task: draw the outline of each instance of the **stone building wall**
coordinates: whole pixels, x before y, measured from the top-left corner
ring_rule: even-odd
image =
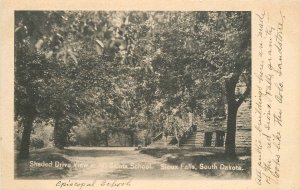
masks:
[[[245,101],[247,102],[242,103],[240,107],[239,108],[237,115],[237,121],[236,142],[236,147],[251,147],[251,104],[250,100]]]
[[[226,133],[227,123],[226,119],[214,121],[213,120],[209,121],[205,121],[202,119],[198,118],[197,122],[195,122],[197,125],[197,131],[195,134],[191,135],[189,139],[184,143],[183,142],[183,146],[192,147],[203,147],[204,145],[205,137],[205,133],[208,132],[213,132],[212,135],[212,141],[211,145],[215,147],[215,141],[216,135],[215,131],[220,130],[220,131],[224,131]],[[236,136],[236,147],[251,147],[251,104],[250,100],[246,100],[248,101],[242,103],[238,110],[237,116],[236,127],[237,125]],[[225,136],[224,140],[224,142],[226,138],[226,134]]]

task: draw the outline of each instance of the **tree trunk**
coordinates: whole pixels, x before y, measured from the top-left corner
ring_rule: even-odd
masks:
[[[134,132],[131,132],[130,135],[131,142],[131,146],[134,147],[135,145],[134,141],[135,141],[134,135],[135,137]]]
[[[236,120],[238,107],[237,105],[233,103],[229,103],[228,106],[228,112],[227,125],[227,129],[225,147],[225,153],[226,157],[232,159],[236,158],[235,144],[236,132]]]
[[[232,75],[230,79],[228,79],[225,83],[226,88],[227,108],[228,109],[227,114],[227,129],[225,147],[225,154],[227,158],[232,159],[236,159],[236,152],[235,148],[236,148],[235,144],[236,132],[236,127],[237,113],[238,109],[243,102],[244,102],[248,95],[250,95],[251,89],[251,81],[250,79],[248,84],[247,82],[247,86],[245,92],[237,98],[235,92],[236,86],[238,82],[240,76],[242,72],[242,70],[237,70],[240,72],[236,72],[238,73]]]
[[[54,132],[53,130],[54,143],[55,147],[60,148],[58,149],[63,149],[65,144],[65,139],[63,139],[63,130],[61,128],[60,123],[61,121],[59,117],[57,117],[56,119],[55,117]]]
[[[106,130],[105,135],[105,146],[108,147],[109,146],[108,137],[108,132]]]
[[[178,133],[176,127],[174,127],[174,131],[177,142],[177,146],[180,147],[180,139],[178,135]]]
[[[36,116],[28,114],[30,115],[25,116],[23,125],[24,129],[23,130],[21,143],[20,147],[19,158],[22,159],[27,159],[29,156],[29,151],[30,139],[33,123],[35,117]]]
[[[239,106],[236,100],[235,91],[236,85],[238,81],[239,75],[234,75],[230,80],[226,81],[226,89],[227,107],[228,111],[227,112],[227,129],[225,147],[225,156],[230,159],[235,159],[236,157],[235,145],[236,127],[236,123],[237,111]]]
[[[58,126],[59,128],[58,124],[59,126],[58,122],[59,122],[57,118],[56,118],[54,123],[53,138],[54,146],[57,147],[58,145]]]

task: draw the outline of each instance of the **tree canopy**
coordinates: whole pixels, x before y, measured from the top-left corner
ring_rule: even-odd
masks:
[[[173,118],[173,122],[183,120],[188,112],[197,115],[204,114],[209,117],[225,115],[224,104],[228,104],[228,116],[229,141],[225,144],[230,153],[235,155],[234,148],[235,124],[236,112],[240,104],[249,96],[251,88],[251,20],[249,12],[175,12],[77,11],[16,11],[15,16],[15,119],[20,120],[24,128],[21,146],[20,155],[28,156],[30,137],[33,121],[40,117],[45,121],[54,121],[54,140],[56,145],[63,147],[68,143],[68,136],[73,126],[82,127],[89,125],[99,129],[101,134],[117,130],[122,130],[127,132],[134,138],[139,131],[167,127],[162,125],[169,117]],[[243,83],[246,89],[238,93],[236,89],[238,83]]]

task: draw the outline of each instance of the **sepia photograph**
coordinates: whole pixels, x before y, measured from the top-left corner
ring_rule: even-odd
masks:
[[[219,190],[286,190],[298,190],[300,186],[299,176],[300,166],[299,158],[300,138],[299,122],[300,70],[300,36],[297,28],[300,15],[300,3],[296,1],[206,0],[98,0],[47,1],[25,0],[1,0],[0,5],[0,178],[0,189],[7,190],[136,190],[192,190],[196,189]]]
[[[93,180],[110,179],[206,179],[251,179],[251,23],[251,11],[245,11],[24,11],[14,11],[14,153],[15,157],[14,174],[15,179],[89,179]]]

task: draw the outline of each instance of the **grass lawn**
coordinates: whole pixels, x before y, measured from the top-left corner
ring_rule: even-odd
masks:
[[[251,150],[246,148],[237,149],[237,160],[229,160],[225,158],[224,153],[224,148],[201,148],[193,149],[171,148],[146,148],[140,152],[146,154],[159,158],[165,158],[167,162],[176,165],[180,167],[186,167],[208,177],[220,179],[250,179],[251,175]]]
[[[15,178],[20,179],[57,179],[61,178],[67,174],[70,168],[66,167],[55,167],[55,162],[60,163],[70,164],[69,160],[65,158],[64,153],[66,151],[53,148],[43,148],[45,149],[40,149],[31,151],[29,159],[22,160],[16,159],[15,160]],[[31,166],[30,168],[30,162],[41,163],[43,162],[48,163],[53,163],[52,166]],[[14,157],[17,158],[17,155]]]

